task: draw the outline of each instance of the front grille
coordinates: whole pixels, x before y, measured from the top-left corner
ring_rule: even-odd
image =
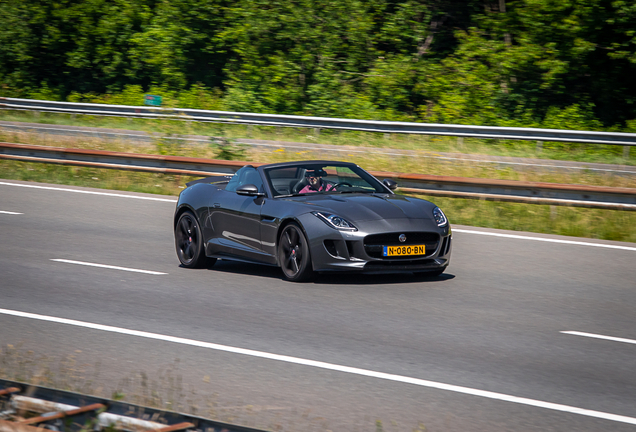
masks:
[[[440,239],[439,234],[431,232],[396,232],[392,233],[375,234],[366,236],[364,240],[364,247],[366,252],[370,257],[388,260],[400,260],[421,258],[433,255],[437,249]],[[382,257],[383,246],[398,246],[421,245],[424,244],[426,249],[426,255],[415,257]],[[406,242],[400,242],[398,238],[403,233],[406,237]]]

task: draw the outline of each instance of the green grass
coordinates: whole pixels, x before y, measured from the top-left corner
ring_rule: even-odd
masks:
[[[185,183],[196,177],[168,175],[151,173],[80,167],[38,163],[30,163],[0,160],[0,177],[6,179],[21,180],[37,182],[115,190],[168,195],[177,195],[184,188]]]

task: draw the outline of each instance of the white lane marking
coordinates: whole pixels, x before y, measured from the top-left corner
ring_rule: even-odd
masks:
[[[636,247],[621,246],[617,245],[612,245],[597,243],[586,242],[555,239],[525,236],[508,234],[485,232],[452,228],[452,232],[466,233],[499,237],[517,239],[539,241],[566,244],[585,246],[598,247],[623,250],[636,251]]]
[[[177,337],[111,326],[55,317],[5,309],[0,309],[1,314],[69,325],[115,333],[152,339],[239,354],[330,370],[426,387],[520,404],[608,420],[636,425],[636,418],[575,407],[488,391],[459,386],[369,370],[306,359],[252,350]]]
[[[148,274],[155,275],[164,275],[169,273],[167,273],[145,270],[130,268],[108,265],[93,263],[70,260],[62,259],[51,259],[51,261],[73,264],[95,267],[110,269]]]
[[[560,333],[566,334],[586,337],[590,338],[594,338],[612,341],[632,344],[636,344],[636,340],[615,337],[595,334],[588,333],[575,331],[561,331]]]
[[[97,195],[136,199],[167,202],[176,203],[178,199],[171,199],[152,197],[138,196],[112,193],[104,192],[90,191],[51,187],[34,185],[18,184],[4,182],[0,182],[0,185],[12,186],[30,188],[61,191],[68,192]]]
[[[18,215],[24,214],[22,213],[6,211],[0,211],[0,214]]]

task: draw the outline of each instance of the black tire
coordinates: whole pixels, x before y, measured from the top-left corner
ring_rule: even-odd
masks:
[[[279,262],[285,277],[288,281],[298,282],[309,280],[313,275],[313,269],[307,240],[301,228],[295,223],[290,223],[284,227],[279,236],[278,251]]]
[[[178,219],[175,229],[175,244],[177,256],[183,267],[190,268],[200,268],[214,264],[216,260],[205,256],[204,247],[204,242],[198,222],[194,214],[189,211],[185,211]]]

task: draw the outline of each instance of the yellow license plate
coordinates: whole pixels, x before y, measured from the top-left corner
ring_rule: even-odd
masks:
[[[408,246],[383,246],[383,256],[389,257],[394,256],[404,256],[425,255],[425,245],[412,245]]]

